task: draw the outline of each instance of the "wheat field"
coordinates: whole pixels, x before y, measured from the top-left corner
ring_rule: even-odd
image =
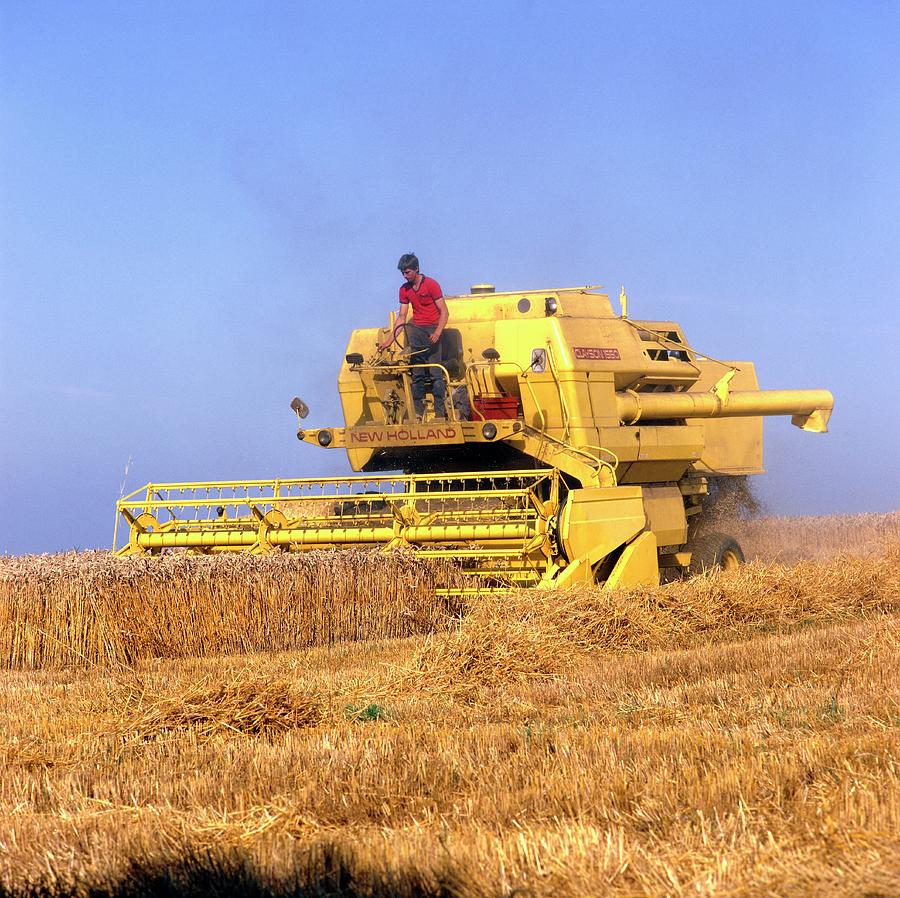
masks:
[[[4,672],[0,681],[0,895],[113,895],[520,896],[891,896],[900,894],[900,514],[846,518],[747,521],[740,535],[751,563],[741,570],[630,592],[521,592],[475,599],[463,610],[434,595],[459,574],[401,557],[340,554],[263,559],[172,558],[119,562],[105,554],[0,559],[0,621]]]

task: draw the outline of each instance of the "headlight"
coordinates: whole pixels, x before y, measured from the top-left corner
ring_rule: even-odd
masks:
[[[317,442],[323,447],[327,447],[331,444],[333,439],[331,431],[326,429],[324,429],[317,432]]]
[[[558,303],[556,297],[545,297],[545,314],[548,316],[552,315],[556,313],[558,309]]]
[[[488,422],[483,425],[482,429],[482,433],[486,440],[493,440],[497,435],[497,430],[496,425],[490,422]]]

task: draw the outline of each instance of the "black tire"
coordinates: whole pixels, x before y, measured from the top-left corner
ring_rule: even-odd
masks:
[[[707,571],[719,569],[732,570],[744,563],[745,559],[740,546],[735,539],[721,532],[708,532],[697,537],[688,544],[686,548],[691,551],[692,555],[688,571],[690,575],[696,575]]]

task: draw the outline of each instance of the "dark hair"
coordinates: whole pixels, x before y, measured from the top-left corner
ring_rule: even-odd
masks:
[[[404,269],[411,268],[418,272],[419,270],[419,261],[414,253],[406,253],[401,256],[397,266],[399,271],[403,271]]]

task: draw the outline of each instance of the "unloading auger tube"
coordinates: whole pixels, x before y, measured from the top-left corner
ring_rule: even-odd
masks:
[[[623,290],[620,313],[596,287],[499,293],[481,284],[470,294],[446,298],[451,320],[442,337],[443,364],[424,366],[407,350],[408,324],[352,332],[337,383],[345,422],[340,426],[306,427],[307,405],[295,398],[299,440],[321,448],[344,448],[357,477],[150,484],[118,501],[114,549],[124,555],[184,550],[197,553],[303,551],[325,547],[411,548],[424,557],[453,559],[484,580],[484,589],[600,582],[611,588],[658,582],[661,567],[673,573],[692,571],[740,557],[740,548],[725,534],[709,534],[701,525],[710,478],[732,479],[762,472],[762,417],[784,415],[804,431],[826,432],[834,397],[826,390],[760,390],[752,362],[719,360],[695,351],[676,322],[629,319]],[[440,379],[448,386],[447,419],[435,419],[430,394],[423,420],[414,415],[410,373],[429,366],[433,389]],[[393,331],[394,342],[388,351],[375,350]],[[119,548],[119,521],[127,527],[127,542]]]

